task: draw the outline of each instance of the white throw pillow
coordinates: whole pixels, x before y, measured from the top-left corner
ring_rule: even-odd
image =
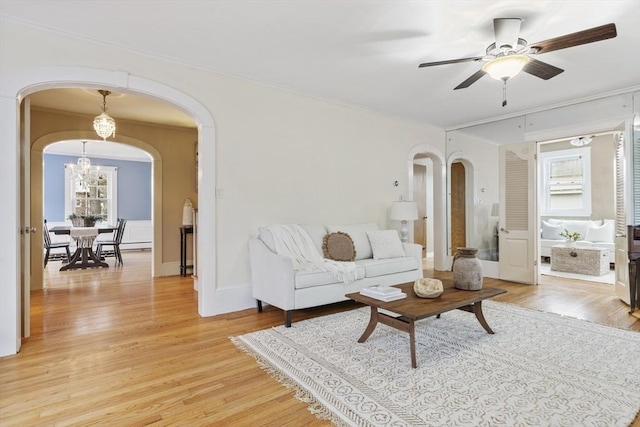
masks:
[[[374,259],[382,259],[404,257],[407,255],[406,254],[398,233],[396,230],[381,230],[379,231],[367,231],[366,233],[371,245]]]
[[[542,230],[541,237],[542,239],[557,240],[561,240],[565,239],[559,234],[563,231],[562,225],[554,225],[545,221],[542,221]]]
[[[603,242],[614,243],[614,231],[613,222],[605,222],[602,226],[590,226],[587,231],[586,235],[585,240],[592,242]]]

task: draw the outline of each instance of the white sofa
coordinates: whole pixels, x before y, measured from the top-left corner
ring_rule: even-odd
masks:
[[[600,247],[608,249],[609,259],[612,264],[614,262],[615,244],[614,245],[615,233],[615,224],[614,220],[575,220],[547,219],[541,221],[541,257],[551,257],[551,246],[556,245],[563,245],[567,239],[559,235],[565,228],[570,232],[578,232],[580,236],[576,243],[576,247]]]
[[[286,327],[291,325],[292,311],[347,300],[345,294],[358,291],[363,287],[375,285],[392,285],[410,282],[423,277],[422,264],[422,249],[420,245],[400,242],[398,236],[398,246],[404,249],[404,256],[390,258],[376,259],[366,231],[380,230],[376,223],[339,226],[311,225],[300,225],[310,237],[319,254],[323,254],[323,239],[326,234],[340,231],[349,234],[355,247],[356,281],[345,284],[327,271],[313,271],[301,269],[296,270],[291,258],[276,254],[273,236],[267,228],[261,228],[257,237],[249,239],[249,247],[252,281],[252,293],[258,304],[258,310],[262,311],[262,301],[284,310]]]

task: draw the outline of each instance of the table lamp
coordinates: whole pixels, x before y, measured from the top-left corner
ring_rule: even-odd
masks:
[[[403,243],[408,241],[408,233],[407,222],[419,219],[418,218],[418,211],[416,202],[412,201],[397,201],[393,203],[391,209],[390,218],[394,220],[400,220],[402,224],[401,233]]]

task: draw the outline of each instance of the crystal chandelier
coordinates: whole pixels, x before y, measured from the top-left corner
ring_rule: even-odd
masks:
[[[109,116],[106,112],[106,97],[112,92],[105,90],[97,90],[103,97],[103,102],[102,113],[94,118],[93,126],[97,134],[102,137],[104,141],[111,136],[115,136],[116,125],[114,119]]]
[[[90,159],[86,156],[86,145],[87,141],[85,140],[83,141],[82,142],[83,146],[82,151],[82,157],[78,158],[77,163],[77,165],[79,169],[78,173],[81,175],[86,176],[89,171],[90,171],[91,165]]]

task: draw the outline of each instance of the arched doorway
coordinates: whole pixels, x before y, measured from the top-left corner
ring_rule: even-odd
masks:
[[[162,253],[163,237],[161,228],[162,220],[162,196],[163,190],[162,167],[163,163],[161,155],[156,148],[139,139],[127,136],[118,136],[118,142],[138,148],[150,155],[152,159],[152,222],[153,226],[152,249],[151,276],[155,276],[162,263]],[[45,218],[41,201],[44,193],[43,180],[43,153],[46,147],[59,141],[72,140],[92,139],[96,136],[90,131],[67,131],[48,134],[35,140],[31,148],[31,186],[30,190],[31,196],[31,224],[42,224]],[[40,289],[42,285],[42,268],[31,268],[31,289]],[[39,265],[42,259],[41,248],[32,243],[31,248],[31,265]],[[42,241],[42,230],[37,227],[33,241]]]
[[[445,166],[444,155],[437,149],[426,144],[422,144],[412,148],[409,153],[408,160],[408,194],[413,197],[416,187],[420,185],[422,177],[414,177],[414,168],[417,161],[420,162],[429,161],[431,164],[432,176],[430,180],[432,188],[429,189],[429,193],[432,194],[432,206],[428,206],[428,210],[433,212],[433,251],[434,269],[442,271],[447,269],[446,251],[446,210],[445,183],[444,179],[445,175]],[[427,211],[426,206],[423,211]]]
[[[43,89],[73,87],[111,88],[145,95],[169,103],[190,115],[198,125],[199,154],[198,159],[198,188],[215,188],[215,130],[213,118],[207,109],[192,97],[163,84],[120,71],[110,71],[79,67],[41,67],[2,79],[2,93],[0,97],[0,119],[4,124],[0,132],[4,156],[0,157],[0,169],[2,173],[0,192],[4,202],[17,208],[0,210],[0,218],[6,230],[14,230],[3,234],[4,243],[0,255],[0,285],[4,297],[0,303],[0,356],[18,353],[21,343],[22,318],[28,316],[28,306],[22,306],[24,292],[29,292],[29,277],[28,270],[30,249],[25,238],[25,230],[31,230],[30,221],[23,220],[30,217],[30,206],[22,196],[25,184],[21,176],[21,165],[32,165],[29,156],[24,154],[19,162],[22,153],[27,153],[23,130],[28,128],[20,103],[28,95]],[[198,294],[198,313],[203,316],[209,316],[221,311],[216,305],[216,266],[215,197],[202,197],[199,206],[200,223],[197,250],[210,256],[210,260],[199,268],[197,284]]]

